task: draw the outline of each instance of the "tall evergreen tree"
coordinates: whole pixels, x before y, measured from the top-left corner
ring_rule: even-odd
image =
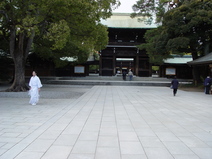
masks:
[[[212,9],[212,1],[208,0],[201,0],[203,1],[195,0],[185,0],[183,1],[176,1],[175,6],[171,9],[164,13],[161,20],[161,26],[154,31],[153,36],[147,36],[152,33],[152,31],[148,31],[145,36],[148,43],[139,47],[145,49],[146,49],[150,56],[150,58],[156,60],[152,62],[157,62],[162,63],[162,59],[166,59],[168,54],[178,54],[182,55],[184,53],[191,53],[194,60],[198,58],[200,54],[201,55],[206,53],[210,50],[208,49],[212,42]],[[195,66],[193,69],[193,77],[195,83],[200,81],[200,76],[197,68]],[[151,51],[149,45],[155,48],[154,52]],[[157,43],[160,47],[155,47]],[[162,47],[163,49],[161,52]]]
[[[9,52],[14,62],[15,68],[15,75],[13,85],[7,90],[12,91],[23,91],[27,90],[27,86],[25,84],[25,63],[30,51],[33,51],[34,47],[33,42],[36,38],[37,47],[42,44],[38,42],[46,41],[52,50],[60,50],[67,46],[68,43],[72,42],[73,46],[78,48],[87,46],[92,49],[97,43],[97,39],[99,40],[97,33],[105,33],[104,28],[99,23],[101,18],[106,18],[111,16],[112,7],[119,5],[118,0],[47,0],[2,0],[0,3],[0,22],[1,34],[3,34],[8,41],[9,45]],[[99,31],[99,27],[103,28],[101,32]],[[105,44],[103,40],[102,45]],[[0,46],[1,49],[4,46]]]

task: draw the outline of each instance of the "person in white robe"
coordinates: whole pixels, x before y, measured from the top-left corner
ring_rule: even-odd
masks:
[[[30,88],[29,92],[30,98],[30,99],[29,103],[33,105],[36,105],[38,103],[39,99],[39,93],[40,89],[42,86],[41,82],[38,76],[37,76],[35,71],[32,72],[32,78],[31,76],[29,84]]]

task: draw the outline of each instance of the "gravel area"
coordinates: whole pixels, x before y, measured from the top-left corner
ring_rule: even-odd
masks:
[[[86,92],[92,88],[92,86],[71,85],[43,85],[40,92],[40,98],[47,99],[76,99],[83,95]],[[28,93],[29,92],[2,92],[2,90],[4,90],[8,88],[10,86],[5,85],[1,85],[0,88],[0,98],[29,98]]]

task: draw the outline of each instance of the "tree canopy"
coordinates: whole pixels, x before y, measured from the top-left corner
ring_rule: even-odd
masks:
[[[189,2],[185,2],[180,6],[174,9],[169,11],[165,14],[164,19],[162,25],[166,28],[167,32],[170,36],[170,38],[168,42],[167,43],[167,49],[175,53],[175,52],[178,53],[183,52],[192,53],[194,59],[198,58],[198,54],[201,54],[208,53],[209,50],[206,49],[212,41],[211,42],[212,31],[211,26],[212,28],[212,2],[208,0],[203,2],[201,1],[196,0]]]
[[[15,79],[13,84],[10,89],[18,91],[27,89],[24,78],[25,64],[27,58],[30,52],[35,52],[40,54],[44,57],[47,57],[47,53],[55,59],[59,59],[59,57],[68,56],[74,56],[83,57],[78,59],[83,59],[93,50],[103,48],[107,43],[107,32],[106,27],[100,24],[100,18],[104,19],[112,15],[112,7],[116,7],[120,4],[118,0],[25,0],[27,1],[19,0],[2,0],[0,3],[0,35],[3,36],[9,45],[8,50],[14,61],[15,67]],[[1,44],[0,49],[4,49],[6,47]]]
[[[159,65],[163,63],[163,60],[171,56],[170,55],[169,51],[166,48],[167,42],[169,37],[168,34],[163,31],[163,27],[162,26],[155,29],[148,30],[145,34],[144,37],[146,41],[146,42],[138,46],[137,47],[142,50],[144,49],[146,50],[148,55],[149,55],[150,61],[150,63],[153,63]]]
[[[212,29],[212,2],[209,0],[205,0],[204,2],[197,0],[191,1],[185,1],[183,2],[175,8],[169,10],[163,15],[163,19],[160,27],[153,30],[147,31],[145,38],[148,44],[143,44],[139,47],[143,49],[147,49],[147,51],[152,59],[156,59],[151,62],[160,63],[162,59],[165,59],[170,54],[175,54],[192,53],[194,59],[198,58],[198,55],[209,51],[209,47],[211,43]],[[159,60],[159,56],[161,56]]]
[[[200,56],[209,53],[211,47],[212,41],[211,37],[212,37],[212,0],[180,0],[172,2],[168,0],[164,1],[159,1],[158,6],[154,4],[151,0],[147,1],[139,0],[134,7],[138,9],[138,13],[132,14],[132,17],[142,15],[142,14],[148,17],[153,17],[153,12],[149,12],[149,8],[153,7],[153,10],[156,14],[157,18],[156,22],[159,23],[159,27],[153,30],[147,31],[145,37],[147,43],[137,46],[141,49],[146,49],[146,50],[150,57],[151,62],[157,64],[162,64],[164,59],[168,57],[172,54],[177,54],[182,55],[186,53],[191,53],[193,59],[197,59]],[[194,79],[198,81],[198,74],[195,70],[193,73]],[[171,2],[171,7],[169,6]],[[138,5],[141,3],[142,5]]]

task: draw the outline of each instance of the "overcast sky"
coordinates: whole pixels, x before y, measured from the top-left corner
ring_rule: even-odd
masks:
[[[136,2],[138,0],[119,0],[121,3],[122,4],[118,7],[119,8],[113,11],[115,13],[132,13],[133,12],[132,7]]]

